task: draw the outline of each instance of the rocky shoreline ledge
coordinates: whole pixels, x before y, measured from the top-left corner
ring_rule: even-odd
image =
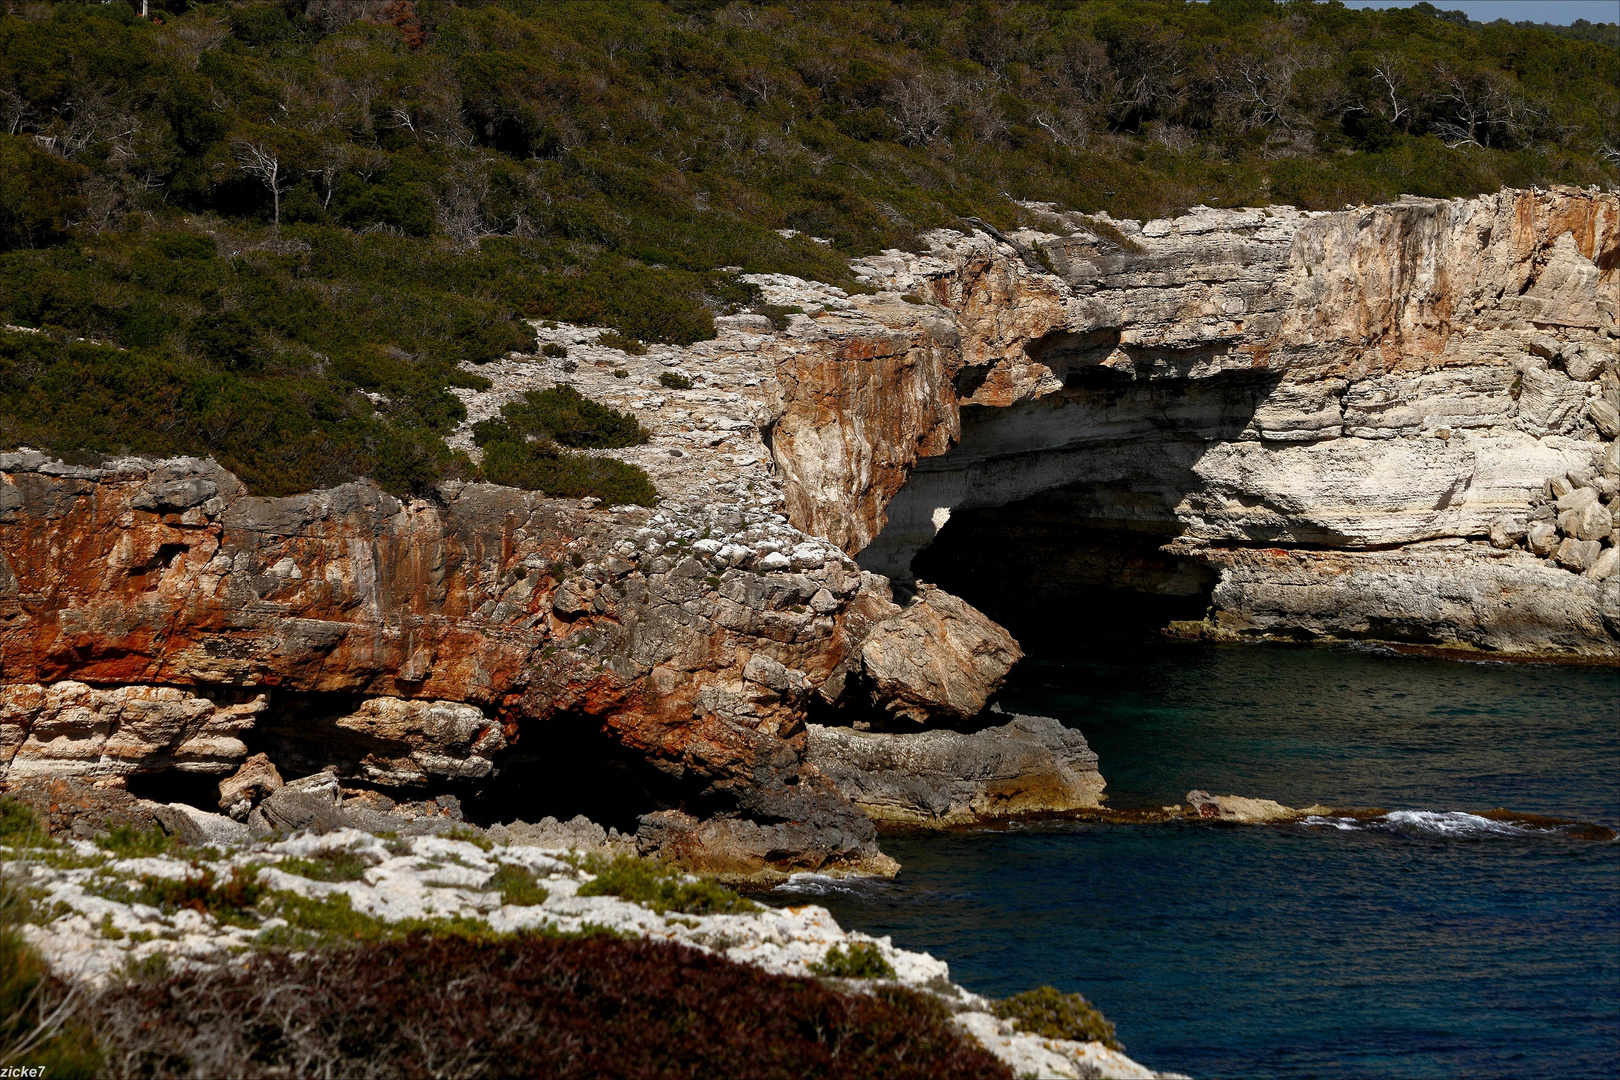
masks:
[[[772,973],[826,979],[845,992],[868,993],[889,985],[928,995],[944,1005],[957,1029],[979,1043],[1019,1076],[1151,1078],[1161,1076],[1101,1042],[1051,1038],[1020,1031],[1016,1022],[997,1016],[994,1003],[950,982],[948,965],[926,954],[896,948],[889,939],[844,931],[821,906],[765,908],[625,855],[622,842],[586,821],[487,832],[441,823],[415,836],[370,832],[346,826],[250,840],[245,826],[221,815],[189,815],[203,845],[171,847],[152,834],[126,828],[99,843],[76,838],[27,844],[10,835],[4,855],[8,887],[22,894],[29,910],[24,936],[58,974],[93,988],[135,969],[185,970],[231,965],[245,951],[267,948],[315,948],[331,930],[360,939],[363,924],[403,924],[425,929],[474,927],[483,932],[621,936],[685,946]],[[600,887],[627,867],[700,897],[699,903],[636,901]],[[855,975],[844,958],[858,956],[870,971]],[[327,797],[319,788],[306,784],[307,803]]]

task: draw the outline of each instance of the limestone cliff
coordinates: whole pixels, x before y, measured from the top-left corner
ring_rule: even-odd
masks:
[[[1620,195],[1561,189],[1307,214],[1287,209],[1194,212],[1168,222],[1118,223],[1125,245],[1108,242],[1074,219],[1065,234],[1028,231],[1005,238],[938,234],[931,254],[866,260],[870,280],[973,313],[993,297],[1021,308],[1025,319],[964,320],[958,446],[920,462],[860,561],[892,576],[952,569],[989,535],[1020,536],[1041,558],[1015,562],[1014,576],[1055,587],[1084,578],[1153,593],[1208,593],[1217,627],[1228,633],[1394,638],[1518,653],[1620,658],[1620,586],[1615,524],[1620,385],[1616,362]],[[1140,541],[1134,566],[1076,554],[1090,531]],[[1053,272],[1031,269],[1033,251]]]
[[[349,798],[454,794],[486,818],[614,816],[649,849],[728,875],[889,869],[868,816],[943,821],[1086,805],[1102,786],[1082,740],[999,726],[984,706],[1023,650],[974,606],[1026,600],[1069,621],[1110,619],[1120,605],[1078,606],[1080,595],[1176,600],[1211,634],[1392,638],[1517,655],[1620,659],[1620,555],[1615,528],[1620,392],[1616,358],[1620,196],[1562,189],[1307,214],[1285,208],[1209,211],[1144,224],[1092,220],[1027,206],[1040,230],[933,234],[927,254],[892,252],[856,263],[871,295],[781,276],[754,276],[768,301],[800,308],[780,326],[757,314],[719,318],[716,340],[634,356],[597,344],[598,330],[538,327],[560,357],[514,355],[483,368],[494,389],[460,391],[470,416],[452,442],[472,451],[470,427],[525,391],[564,382],[641,418],[651,441],[615,454],[647,468],[662,497],[656,512],[454,482],[401,501],[362,483],[280,500],[254,496],[213,462],[116,460],[85,468],[24,452],[0,455],[0,763],[7,783],[67,777],[246,812],[248,782],[213,789],[260,752],[291,779],[330,769]]]

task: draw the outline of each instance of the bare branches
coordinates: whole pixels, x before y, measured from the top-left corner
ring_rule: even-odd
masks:
[[[955,82],[931,74],[911,75],[893,83],[885,97],[891,109],[890,119],[899,130],[900,140],[908,145],[932,145],[941,138],[951,118],[950,108],[958,98]]]
[[[1541,111],[1518,92],[1504,77],[1492,72],[1480,72],[1467,77],[1441,67],[1436,74],[1443,88],[1439,101],[1447,106],[1447,115],[1436,118],[1433,128],[1451,149],[1463,146],[1501,146],[1517,144],[1526,140],[1533,124],[1541,118]]]
[[[450,172],[436,196],[437,217],[440,227],[460,246],[466,248],[474,247],[484,236],[493,235],[498,231],[487,223],[483,209],[489,193],[489,177],[487,171],[478,165],[474,164],[455,168]]]
[[[1401,97],[1406,92],[1407,76],[1403,66],[1391,58],[1381,57],[1378,65],[1373,68],[1373,76],[1381,85],[1389,103],[1389,111],[1385,116],[1395,126],[1410,126],[1411,108],[1402,104]]]
[[[239,170],[257,179],[273,194],[273,225],[279,229],[279,219],[281,196],[291,185],[291,180],[284,172],[279,152],[267,143],[238,140],[233,145],[233,151]]]

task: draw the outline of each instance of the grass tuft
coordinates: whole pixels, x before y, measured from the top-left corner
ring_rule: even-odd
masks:
[[[501,864],[484,887],[489,891],[498,891],[501,895],[503,904],[518,906],[536,906],[544,903],[549,895],[549,891],[539,884],[535,872],[526,867],[512,864]]]
[[[49,849],[60,846],[49,835],[35,810],[26,804],[8,797],[0,796],[0,845],[15,848]]]
[[[346,882],[362,880],[366,872],[374,863],[370,857],[362,853],[343,849],[320,851],[307,858],[291,857],[281,860],[275,867],[283,872],[313,880],[332,882]]]
[[[758,911],[760,906],[709,880],[687,881],[682,873],[664,864],[630,855],[619,855],[609,858],[598,855],[585,857],[582,868],[596,876],[581,886],[577,895],[613,895],[625,900],[643,904],[661,915],[669,911],[698,915],[731,914]]]
[[[119,859],[128,858],[155,857],[167,854],[176,846],[173,839],[156,826],[141,830],[128,825],[119,825],[104,836],[97,839],[96,844]]]

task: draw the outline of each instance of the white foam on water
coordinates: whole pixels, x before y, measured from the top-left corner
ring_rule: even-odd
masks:
[[[874,884],[870,879],[856,878],[837,878],[826,875],[808,872],[792,874],[788,880],[773,887],[773,892],[815,896],[838,894],[856,895],[864,891],[870,891]]]
[[[1315,827],[1331,827],[1343,831],[1361,831],[1364,825],[1352,818],[1344,817],[1330,817],[1315,815],[1311,815],[1304,818],[1302,824]]]
[[[1448,838],[1519,837],[1531,834],[1534,830],[1460,811],[1403,811],[1394,811],[1375,820],[1407,834],[1432,835]]]
[[[1490,819],[1476,814],[1460,811],[1399,810],[1368,819],[1314,815],[1304,818],[1300,824],[1308,827],[1331,828],[1341,831],[1367,831],[1399,834],[1403,836],[1470,840],[1493,838],[1522,838],[1560,832],[1555,828],[1538,828]]]

